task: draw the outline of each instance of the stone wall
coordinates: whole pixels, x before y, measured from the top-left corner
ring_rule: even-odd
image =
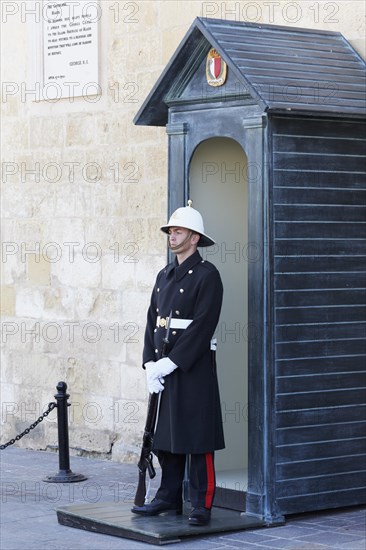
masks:
[[[72,452],[95,453],[121,460],[134,460],[140,443],[146,408],[147,390],[140,362],[146,311],[155,274],[165,263],[165,239],[157,228],[166,219],[167,199],[167,138],[164,128],[135,127],[132,119],[196,16],[204,16],[341,31],[360,54],[365,57],[364,3],[358,0],[318,1],[294,1],[214,2],[154,0],[126,2],[102,0],[100,24],[100,96],[68,98],[56,101],[36,101],[34,34],[35,16],[30,11],[31,1],[1,2],[3,46],[2,67],[3,92],[2,101],[2,229],[3,251],[1,267],[2,351],[1,384],[2,414],[2,443],[32,423],[53,398],[59,380],[66,381],[70,394],[70,444]],[[56,417],[54,413],[19,443],[23,447],[45,449],[57,446]]]

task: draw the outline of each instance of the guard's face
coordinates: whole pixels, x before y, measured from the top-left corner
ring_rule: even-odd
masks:
[[[188,236],[191,232],[187,229],[179,227],[171,227],[173,228],[169,228],[169,241],[170,245],[174,247],[180,244],[185,240],[186,240]]]
[[[200,236],[185,228],[179,227],[170,227],[169,230],[169,245],[172,251],[181,253],[190,251],[190,249],[195,249]]]

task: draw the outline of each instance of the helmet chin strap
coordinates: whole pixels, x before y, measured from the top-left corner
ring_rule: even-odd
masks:
[[[187,236],[180,244],[176,245],[175,246],[171,245],[169,238],[168,241],[168,245],[170,249],[172,252],[176,252],[177,251],[187,243],[192,236],[193,235],[193,231],[190,231]]]

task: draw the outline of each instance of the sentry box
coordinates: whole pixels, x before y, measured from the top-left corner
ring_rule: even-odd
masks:
[[[222,275],[225,291],[223,310],[217,330],[218,348],[217,352],[226,448],[216,454],[217,476],[216,505],[259,516],[269,523],[281,522],[287,514],[360,504],[365,501],[365,246],[366,240],[365,181],[365,62],[340,33],[211,19],[196,19],[133,121],[139,125],[165,126],[168,136],[168,192],[169,214],[192,198],[193,204],[203,215],[206,231],[217,240],[217,245],[202,251],[204,258],[216,264]]]

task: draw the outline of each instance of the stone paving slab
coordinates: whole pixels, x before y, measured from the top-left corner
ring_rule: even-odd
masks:
[[[82,457],[70,457],[71,468],[74,473],[81,473],[89,477],[85,482],[66,484],[47,483],[42,480],[47,476],[58,472],[58,457],[55,452],[31,451],[12,447],[4,450],[0,453],[1,475],[1,519],[0,546],[1,550],[136,550],[155,547],[145,543],[81,530],[60,525],[57,520],[56,509],[65,505],[105,502],[132,504],[137,483],[137,467],[132,464],[121,464],[109,461]],[[343,509],[286,517],[286,524],[282,526],[218,534],[192,539],[168,546],[180,550],[278,549],[289,550],[366,550],[366,507],[352,507]],[[152,483],[152,495],[159,482],[159,475]]]

